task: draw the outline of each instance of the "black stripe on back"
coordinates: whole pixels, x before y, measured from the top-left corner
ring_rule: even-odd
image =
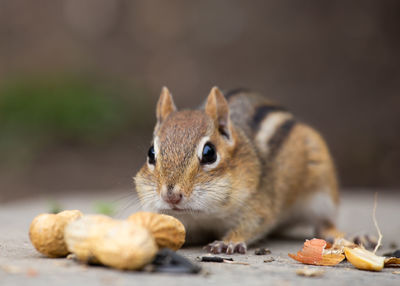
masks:
[[[234,89],[227,91],[224,95],[227,100],[237,94],[242,93],[246,93],[250,92],[250,90],[246,88],[237,88],[235,89]]]
[[[266,118],[269,113],[279,111],[287,111],[284,107],[276,105],[263,105],[256,107],[256,108],[251,121],[250,125],[253,131],[257,131],[262,121]]]
[[[268,144],[270,151],[269,150],[268,160],[271,160],[276,156],[284,142],[290,133],[294,126],[295,126],[296,122],[294,119],[288,119],[278,127],[274,134],[270,139],[267,144]]]

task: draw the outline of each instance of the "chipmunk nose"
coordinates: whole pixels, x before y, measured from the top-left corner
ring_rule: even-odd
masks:
[[[177,204],[181,201],[183,196],[179,189],[180,188],[175,187],[172,185],[167,185],[167,187],[165,188],[163,188],[161,195],[164,201],[168,202],[167,203],[176,205]]]

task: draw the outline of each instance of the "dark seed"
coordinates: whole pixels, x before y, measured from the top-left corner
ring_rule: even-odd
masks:
[[[382,256],[389,257],[393,257],[400,258],[400,249],[398,250],[397,250],[391,253],[387,253]]]
[[[152,263],[152,271],[158,272],[177,273],[199,273],[201,269],[198,265],[194,264],[186,258],[169,249],[164,248],[157,253],[155,258]]]
[[[224,258],[216,256],[203,256],[202,258],[201,256],[199,261],[204,262],[214,262],[221,263],[225,261],[233,261],[233,259],[231,258]]]
[[[397,250],[393,252],[393,257],[400,258],[400,250]]]
[[[271,251],[269,249],[265,248],[257,248],[254,253],[256,254],[254,255],[264,255],[271,254]]]

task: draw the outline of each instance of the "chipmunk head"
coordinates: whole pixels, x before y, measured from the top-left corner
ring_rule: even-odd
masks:
[[[204,110],[188,110],[178,111],[168,90],[164,87],[159,98],[156,112],[157,122],[154,130],[153,139],[147,155],[147,161],[135,177],[136,188],[143,207],[157,211],[216,212],[226,205],[230,199],[231,177],[227,169],[235,167],[231,160],[235,147],[236,133],[231,123],[228,104],[224,96],[217,87],[212,88],[206,102]]]

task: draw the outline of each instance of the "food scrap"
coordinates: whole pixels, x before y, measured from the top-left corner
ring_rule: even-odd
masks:
[[[256,248],[254,254],[257,255],[264,255],[271,254],[271,250],[270,250],[266,248]]]
[[[400,258],[394,257],[386,257],[384,261],[384,265],[387,267],[392,266],[400,266]]]
[[[392,257],[386,258],[383,256],[377,256],[376,252],[380,247],[383,236],[380,230],[378,223],[376,219],[377,197],[377,193],[375,193],[374,200],[374,204],[372,218],[379,237],[373,252],[367,250],[363,248],[362,244],[359,246],[351,248],[345,246],[344,251],[347,259],[352,265],[361,270],[380,271],[382,270],[384,266],[388,266],[390,264],[395,264],[398,262],[396,257]]]
[[[0,265],[0,269],[9,274],[18,274],[24,271],[21,268],[21,267],[13,265],[8,265],[8,264],[6,265]]]
[[[351,264],[357,268],[363,270],[380,271],[384,268],[385,257],[375,255],[374,253],[360,247],[352,248],[345,247],[344,250],[347,259]]]
[[[276,260],[272,257],[269,258],[264,260],[263,262],[266,263],[272,262]]]
[[[200,272],[201,268],[184,257],[178,254],[170,249],[164,248],[159,251],[156,255],[153,261],[149,266],[149,270],[152,272],[177,273],[189,273],[195,274]]]
[[[304,269],[300,269],[296,270],[296,274],[300,276],[311,277],[318,277],[324,275],[325,272],[322,270],[311,269],[307,268],[302,268]]]
[[[224,263],[233,264],[246,265],[250,265],[250,264],[246,262],[234,261],[227,260],[223,262],[226,262]]]
[[[292,254],[288,254],[291,258],[304,264],[318,265],[327,266],[332,266],[337,264],[341,262],[345,257],[343,254],[330,251],[325,249],[328,245],[326,241],[322,239],[317,239],[315,238],[311,240],[306,240],[302,250],[298,251],[296,255]]]
[[[228,261],[233,261],[233,259],[231,258],[226,258],[215,256],[204,256],[200,257],[197,257],[198,261],[203,262],[211,262],[222,263]]]
[[[226,258],[215,256],[203,256],[201,257],[197,257],[197,260],[200,262],[212,262],[221,263],[236,264],[245,265],[249,265],[249,263],[245,262],[235,261],[231,258]]]
[[[26,270],[26,275],[29,277],[35,277],[39,275],[37,274],[39,274],[37,270],[32,268],[28,268],[27,272]]]

